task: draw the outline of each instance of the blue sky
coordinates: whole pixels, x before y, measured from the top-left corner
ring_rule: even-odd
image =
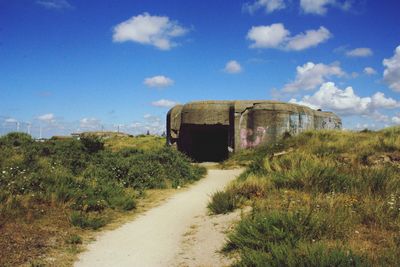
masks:
[[[272,99],[294,102],[338,113],[343,119],[345,129],[380,128],[400,123],[400,31],[398,15],[400,2],[391,0],[256,0],[232,1],[137,0],[133,1],[63,0],[0,0],[0,134],[17,129],[30,132],[37,137],[41,127],[43,136],[66,134],[77,131],[106,129],[115,131],[119,124],[121,130],[135,134],[147,131],[161,133],[165,126],[165,114],[173,104],[206,99]]]

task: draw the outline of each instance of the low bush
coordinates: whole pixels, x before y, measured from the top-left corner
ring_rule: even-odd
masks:
[[[238,201],[238,197],[235,195],[230,191],[217,191],[211,196],[211,200],[208,205],[208,209],[215,214],[222,214],[230,212],[237,208]]]
[[[82,238],[78,235],[75,234],[70,236],[66,239],[66,243],[69,244],[75,245],[80,244],[82,244]]]
[[[322,214],[324,211],[300,210],[287,212],[274,210],[269,212],[254,213],[250,216],[242,220],[238,225],[234,233],[229,235],[225,251],[229,251],[234,249],[239,250],[241,257],[241,261],[237,266],[349,266],[353,262],[357,266],[365,266],[363,257],[356,256],[348,250],[326,247],[320,240],[343,237],[343,234],[337,235],[338,232],[346,231],[349,229],[340,229],[339,225],[334,225],[327,217],[329,213]]]
[[[85,148],[89,153],[96,153],[104,149],[104,142],[102,141],[100,137],[93,135],[85,135],[80,138],[80,140]]]
[[[98,215],[90,214],[75,211],[71,213],[70,220],[72,225],[75,226],[86,229],[91,229],[96,230],[100,228],[106,224],[106,220],[102,217]]]
[[[359,255],[355,253],[350,249],[337,246],[333,247],[329,247],[321,243],[315,243],[311,244],[307,243],[300,243],[297,247],[293,248],[285,244],[281,244],[273,245],[270,252],[249,249],[245,250],[240,254],[241,258],[239,262],[234,265],[239,267],[256,266],[269,266],[278,267],[282,266],[293,267],[329,267],[333,266],[342,267],[372,266],[364,255]]]
[[[227,189],[228,192],[229,190],[232,194],[244,199],[261,198],[265,198],[273,187],[273,185],[270,180],[266,178],[264,179],[260,179],[255,176],[249,176],[243,181],[236,181],[230,185]]]

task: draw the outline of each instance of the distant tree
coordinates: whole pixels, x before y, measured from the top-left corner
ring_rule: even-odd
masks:
[[[163,137],[167,136],[166,135],[166,132],[165,131],[160,135]]]
[[[150,131],[148,129],[146,135],[150,135]]]

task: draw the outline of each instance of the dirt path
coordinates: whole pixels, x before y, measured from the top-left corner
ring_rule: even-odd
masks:
[[[139,217],[115,230],[107,232],[99,236],[97,240],[89,245],[87,251],[81,254],[75,266],[139,266],[143,267],[152,266],[222,266],[230,262],[223,258],[215,251],[220,249],[224,242],[224,232],[240,214],[234,213],[228,216],[216,216],[208,217],[206,208],[210,195],[217,190],[221,190],[231,181],[240,174],[241,170],[235,170],[209,170],[207,177],[203,179],[188,189],[175,195],[159,206],[150,210]]]

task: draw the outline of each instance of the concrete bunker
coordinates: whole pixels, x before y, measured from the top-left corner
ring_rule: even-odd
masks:
[[[167,115],[167,141],[169,145],[176,145],[178,149],[197,161],[220,161],[228,157],[229,152],[258,147],[275,141],[285,135],[294,135],[310,129],[341,129],[341,118],[330,112],[323,112],[319,110],[313,110],[307,107],[295,104],[273,101],[261,100],[263,101],[205,101],[191,102],[184,105],[177,105],[170,110]]]

